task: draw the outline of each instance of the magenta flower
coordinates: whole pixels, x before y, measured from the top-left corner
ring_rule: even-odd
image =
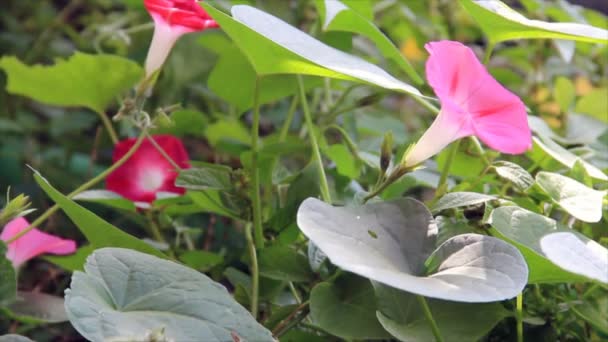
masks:
[[[202,31],[208,28],[218,27],[218,25],[195,0],[145,0],[144,4],[155,24],[153,38],[148,53],[145,64],[146,78],[150,77],[154,72],[161,68],[172,47],[181,36],[187,33],[198,31]]]
[[[404,166],[409,167],[416,165],[433,156],[455,140],[468,136],[476,136],[488,146],[503,153],[520,154],[531,148],[532,142],[525,106],[519,98],[497,82],[479,61],[471,49],[458,42],[450,41],[440,41],[426,44],[425,47],[430,54],[426,64],[426,75],[429,83],[441,101],[441,110],[432,124],[406,156]]]
[[[27,261],[39,255],[47,253],[61,255],[70,254],[76,252],[76,245],[75,241],[61,238],[42,232],[37,229],[33,229],[8,245],[6,257],[11,260],[15,268],[17,268]],[[29,222],[24,217],[20,217],[10,221],[4,228],[0,236],[0,240],[7,241],[29,226]]]
[[[133,201],[150,203],[154,201],[158,192],[167,192],[181,194],[185,193],[185,189],[174,185],[178,172],[175,168],[155,147],[147,138],[142,143],[137,150],[125,163],[109,174],[106,180],[106,188],[119,194]],[[167,135],[156,135],[152,138],[179,167],[185,169],[190,167],[188,154],[181,140],[173,136]],[[132,148],[136,141],[133,137],[120,141],[115,147],[113,153],[113,162],[119,160]]]

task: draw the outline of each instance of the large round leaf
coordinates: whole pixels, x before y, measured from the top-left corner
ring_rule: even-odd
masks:
[[[369,204],[358,207],[335,207],[310,197],[299,208],[297,220],[300,228],[330,259],[336,265],[346,270],[402,290],[430,297],[467,302],[490,302],[514,297],[522,290],[527,281],[528,269],[522,256],[516,248],[496,238],[473,234],[464,234],[451,238],[434,251],[437,231],[436,225],[428,209],[421,203],[412,199],[400,199],[393,201]],[[430,253],[434,254],[429,261],[430,269],[437,271],[426,276],[424,263]]]
[[[75,272],[72,278],[71,288],[65,291],[66,311],[73,326],[86,338],[93,341],[103,341],[114,338],[138,338],[161,331],[169,339],[176,341],[233,341],[235,335],[253,341],[273,341],[271,333],[256,322],[252,316],[230,296],[224,287],[198,272],[173,262],[127,249],[113,248],[104,248],[95,251],[87,260],[84,272]]]
[[[537,283],[560,282],[576,282],[594,279],[608,284],[608,250],[594,241],[571,229],[564,227],[560,227],[556,221],[551,219],[515,206],[507,206],[498,208],[492,211],[489,222],[492,226],[496,234],[507,240],[514,242],[523,253],[530,268],[530,282]]]

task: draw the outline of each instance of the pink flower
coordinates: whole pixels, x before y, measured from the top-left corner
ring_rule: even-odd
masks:
[[[146,76],[148,78],[163,65],[172,47],[179,37],[187,33],[198,31],[202,31],[208,28],[218,27],[218,25],[195,0],[144,0],[144,4],[155,24],[153,37],[145,64]]]
[[[106,188],[134,201],[150,203],[155,200],[157,192],[169,192],[183,194],[186,189],[173,185],[178,174],[172,165],[154,146],[150,141],[145,139],[135,153],[122,165],[111,173],[106,180]],[[189,157],[182,143],[178,138],[167,135],[157,135],[152,138],[180,168],[190,168]],[[132,138],[118,142],[113,152],[113,162],[117,161],[127,153],[137,140]]]
[[[13,264],[16,269],[27,261],[39,255],[47,253],[61,255],[70,254],[76,252],[76,245],[75,241],[61,238],[42,232],[35,228],[26,234],[9,244],[6,256]],[[10,221],[4,228],[0,236],[0,240],[7,241],[29,226],[29,222],[23,216]]]
[[[439,98],[442,106],[440,112],[433,123],[407,155],[404,166],[409,167],[420,163],[436,154],[452,142],[460,138],[474,135],[491,148],[503,153],[520,154],[531,148],[532,142],[525,106],[519,98],[498,83],[478,60],[472,50],[459,42],[447,41],[426,43],[425,47],[430,54],[426,64],[427,79]]]

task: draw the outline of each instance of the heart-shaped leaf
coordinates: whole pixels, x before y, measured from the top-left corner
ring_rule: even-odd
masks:
[[[406,198],[385,202],[368,204],[357,207],[334,207],[316,199],[310,198],[303,202],[298,211],[297,222],[302,232],[325,253],[334,264],[346,270],[399,289],[429,297],[466,302],[488,302],[511,298],[520,293],[526,283],[528,271],[524,259],[516,248],[496,238],[473,234],[464,234],[451,238],[435,250],[437,227],[430,212],[423,204],[415,200]],[[425,261],[432,252],[430,268],[437,271],[427,275]]]
[[[499,303],[462,303],[433,299],[427,299],[428,305],[442,335],[446,341],[478,341],[499,322],[511,314]],[[434,339],[430,325],[425,317],[422,308],[414,295],[374,282],[374,288],[378,302],[377,317],[384,328],[401,341],[430,341]]]
[[[285,74],[302,74],[336,78],[369,83],[388,89],[409,93],[416,96],[423,96],[416,88],[395,78],[382,69],[358,57],[353,56],[327,45],[290,25],[280,19],[248,5],[234,5],[231,10],[233,17],[228,16],[206,3],[201,4],[247,56],[258,75]]]
[[[571,215],[580,220],[586,222],[599,222],[602,217],[602,205],[603,199],[608,192],[595,190],[584,185],[570,178],[554,173],[541,171],[536,176],[536,182],[555,202]]]
[[[95,341],[106,340],[118,337],[129,338],[142,337],[154,331],[163,331],[166,338],[176,341],[234,341],[234,336],[253,341],[273,341],[271,333],[256,322],[246,309],[236,303],[224,287],[198,272],[173,262],[128,249],[114,248],[104,248],[95,251],[87,260],[84,272],[74,272],[70,289],[66,290],[66,310],[72,324],[85,338]]]
[[[323,31],[339,31],[356,33],[365,36],[375,43],[376,47],[380,50],[385,57],[393,61],[408,74],[408,76],[418,84],[422,84],[423,81],[409,62],[387,37],[373,23],[358,12],[352,9],[340,1],[336,0],[317,0],[316,3],[320,13],[323,18]]]
[[[347,339],[355,339],[360,340],[389,338],[390,336],[382,327],[375,316],[376,306],[376,300],[374,296],[374,289],[368,280],[352,274],[341,275],[335,282],[323,282],[316,285],[311,292],[310,301],[311,316],[315,324],[334,335]]]
[[[433,206],[432,211],[435,213],[448,209],[473,205],[487,202],[493,200],[497,199],[497,197],[480,193],[470,192],[453,192],[445,195],[440,198]]]
[[[495,0],[485,0],[481,1],[465,0],[459,1],[464,7],[478,23],[491,41],[495,43],[506,40],[519,39],[549,38],[608,44],[608,31],[603,29],[584,24],[574,23],[555,23],[529,19],[520,14],[509,7],[501,1]]]
[[[517,164],[511,162],[505,161],[500,161],[493,163],[494,170],[499,176],[511,182],[517,188],[522,191],[529,189],[534,183],[534,179],[527,171]]]
[[[30,66],[25,65],[15,57],[3,57],[0,61],[0,67],[8,74],[8,82],[7,89],[10,93],[26,96],[47,104],[61,106],[83,106],[102,114],[107,106],[119,94],[135,84],[142,77],[142,69],[133,61],[114,55],[92,55],[77,52],[67,60],[57,60],[54,66],[44,66],[40,65]],[[107,70],[112,70],[111,74]]]
[[[530,269],[530,283],[571,282],[593,279],[608,283],[608,250],[574,230],[558,226],[557,222],[551,219],[515,206],[499,207],[491,212],[489,223],[492,225],[494,234],[512,242],[519,248],[525,257]]]

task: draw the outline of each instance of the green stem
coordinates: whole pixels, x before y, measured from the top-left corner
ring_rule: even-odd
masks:
[[[486,156],[486,153],[478,138],[474,136],[470,136],[469,138],[473,145],[477,151],[479,156],[482,160],[482,161],[485,165],[487,167],[491,165],[491,163]]]
[[[461,140],[456,140],[452,145],[449,150],[447,159],[443,168],[442,171],[435,195],[435,199],[440,197],[447,192],[447,185],[448,177],[452,164],[459,149],[460,143]]]
[[[98,112],[98,114],[114,145],[116,145],[119,141],[118,135],[117,134],[109,118],[102,112]]]
[[[256,80],[254,92],[254,98],[252,130],[252,159],[251,163],[252,171],[252,194],[251,194],[253,206],[253,225],[255,246],[258,248],[263,248],[264,244],[261,201],[260,190],[260,178],[258,165],[259,143],[260,102],[260,87],[261,79],[259,76]]]
[[[144,129],[138,138],[135,143],[127,153],[113,164],[107,169],[95,177],[85,183],[67,195],[67,197],[71,199],[76,195],[92,187],[107,177],[108,175],[121,166],[135,153],[145,138],[148,131]],[[35,220],[26,228],[7,241],[6,244],[10,244],[44,222],[49,217],[59,209],[59,205],[55,204]]]
[[[442,337],[438,326],[432,315],[431,311],[425,298],[425,297],[419,295],[415,295],[421,307],[422,308],[426,318],[430,325],[434,336],[436,341],[439,342],[443,342],[443,338]]]
[[[250,309],[251,314],[257,319],[258,307],[259,285],[259,274],[257,256],[256,251],[256,247],[252,235],[252,227],[251,223],[247,223],[245,227],[245,233],[248,249],[250,260],[250,269],[252,281]]]
[[[485,51],[484,61],[484,65],[487,67],[489,63],[491,56],[495,46],[495,44],[491,42],[489,42],[487,47]]]
[[[298,100],[298,96],[296,95],[295,94],[288,110],[287,115],[280,132],[279,137],[279,142],[284,142],[286,138],[294,118],[296,107],[297,109]]]
[[[157,224],[153,214],[152,210],[146,210],[145,213],[146,218],[147,218],[149,223],[148,227],[151,234],[156,241],[167,244],[167,243],[162,234],[158,225]]]
[[[517,296],[516,301],[516,306],[517,314],[516,312],[517,326],[517,340],[518,342],[522,342],[524,341],[523,336],[523,292]]]
[[[146,137],[160,154],[173,166],[176,171],[181,171],[182,169],[166,152],[153,138],[149,133],[146,133]]]
[[[319,147],[315,133],[315,128],[310,111],[307,104],[305,91],[301,74],[296,76],[297,78],[301,103],[311,144],[313,150],[313,154],[318,171],[320,183],[320,188],[322,197],[325,202],[331,203],[331,197],[327,180]]]

